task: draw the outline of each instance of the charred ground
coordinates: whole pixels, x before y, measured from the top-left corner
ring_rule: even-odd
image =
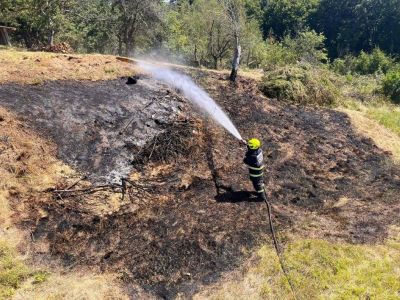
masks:
[[[199,290],[201,286],[215,281],[222,273],[240,265],[260,243],[268,239],[268,231],[265,205],[256,201],[247,191],[251,189],[245,168],[242,164],[243,149],[231,137],[208,122],[201,122],[192,115],[178,97],[163,86],[148,80],[131,90],[118,81],[92,83],[82,82],[59,82],[37,86],[23,86],[7,85],[0,86],[0,104],[15,112],[32,124],[37,131],[53,140],[58,146],[58,156],[94,178],[103,177],[119,166],[115,161],[126,161],[123,169],[129,166],[131,173],[127,194],[115,210],[101,213],[95,207],[98,203],[110,201],[109,194],[93,191],[89,193],[53,193],[50,201],[38,194],[26,199],[15,196],[14,203],[29,202],[30,215],[22,220],[16,215],[15,222],[32,231],[36,256],[49,260],[60,259],[65,266],[73,269],[88,266],[102,271],[109,270],[119,272],[134,296],[136,284],[159,297],[172,298],[179,293],[188,296]],[[254,81],[241,78],[237,86],[230,85],[221,74],[195,72],[193,75],[228,112],[245,137],[256,136],[263,140],[267,159],[267,183],[268,195],[275,208],[275,218],[279,229],[289,229],[305,236],[316,236],[356,243],[375,243],[384,240],[390,225],[398,224],[400,179],[400,170],[391,163],[390,154],[379,149],[371,141],[355,133],[346,114],[332,110],[292,106],[267,99],[260,94]],[[179,143],[180,138],[190,139],[190,153],[182,151],[172,154],[169,145]],[[153,99],[155,111],[147,115],[140,111]],[[117,135],[131,121],[132,113],[138,117],[121,137]],[[97,152],[100,162],[96,170],[92,154]],[[134,143],[139,140],[147,142],[129,148],[129,141]],[[92,145],[103,145],[104,135],[108,138],[106,147]],[[162,115],[167,122],[154,122]],[[151,115],[151,127],[144,125]],[[49,101],[52,89],[58,92]],[[112,160],[105,159],[107,153],[111,154]],[[174,113],[179,104],[181,113]],[[184,121],[188,126],[179,126]]]

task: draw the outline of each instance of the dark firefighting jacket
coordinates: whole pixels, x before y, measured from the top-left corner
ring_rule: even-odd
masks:
[[[246,153],[245,157],[243,161],[249,168],[250,178],[251,179],[261,178],[263,175],[264,166],[263,159],[263,153],[261,149],[254,150],[248,149]]]

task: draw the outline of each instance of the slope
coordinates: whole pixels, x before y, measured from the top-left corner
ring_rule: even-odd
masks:
[[[37,188],[7,196],[13,212],[12,223],[23,231],[31,233],[23,248],[31,248],[36,263],[62,266],[73,273],[83,269],[95,273],[117,273],[132,297],[149,293],[160,298],[189,297],[210,284],[218,282],[222,275],[238,268],[258,249],[269,240],[265,206],[251,195],[246,171],[241,162],[244,150],[226,133],[209,122],[204,122],[187,106],[176,92],[142,75],[137,85],[128,88],[121,80],[90,82],[59,81],[35,86],[10,83],[0,85],[0,104],[17,115],[42,141],[34,142],[37,148],[45,141],[54,145],[50,158],[71,166],[75,171],[64,172],[44,186],[35,183]],[[222,74],[189,69],[192,76],[223,106],[246,137],[257,136],[263,140],[267,156],[267,184],[269,197],[275,208],[275,218],[279,231],[286,233],[287,239],[318,238],[334,243],[345,242],[366,245],[383,243],[393,226],[398,225],[400,170],[392,164],[390,154],[376,146],[372,140],[360,135],[352,128],[349,117],[344,113],[327,109],[306,108],[281,104],[260,95],[255,80],[240,78],[237,86],[230,85]],[[32,184],[26,178],[38,173],[35,169],[19,175],[5,168],[6,172],[13,174],[26,184]],[[10,159],[22,165],[30,163],[23,156]],[[155,106],[144,113],[142,108],[153,101]],[[120,183],[121,177],[129,177],[126,186]],[[108,176],[112,171],[119,176]]]

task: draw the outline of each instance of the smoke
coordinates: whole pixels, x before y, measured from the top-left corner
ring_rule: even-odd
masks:
[[[189,77],[169,69],[155,66],[148,63],[140,62],[139,66],[143,69],[151,74],[155,79],[163,82],[172,87],[179,89],[182,93],[189,101],[215,120],[219,124],[223,127],[235,137],[242,141],[242,137],[228,116],[224,112],[206,92],[193,82],[193,80]]]

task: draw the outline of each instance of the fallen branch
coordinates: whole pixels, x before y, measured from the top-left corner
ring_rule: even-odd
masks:
[[[66,188],[66,190],[70,190],[76,186],[77,184],[83,180],[86,180],[87,178],[86,174],[85,176],[76,181],[75,183],[70,186]]]
[[[138,116],[135,116],[131,118],[124,127],[119,133],[119,135],[122,135],[137,117]],[[144,107],[143,108],[139,110],[139,114],[140,113],[152,105],[155,101],[155,99],[154,99]]]
[[[89,188],[70,190],[72,189],[57,190],[55,189],[51,190],[51,192],[56,193],[71,193],[82,192],[80,193],[88,192],[96,190],[112,189],[117,188],[121,188],[121,185],[113,184],[108,184],[106,185],[102,185],[90,187]]]

